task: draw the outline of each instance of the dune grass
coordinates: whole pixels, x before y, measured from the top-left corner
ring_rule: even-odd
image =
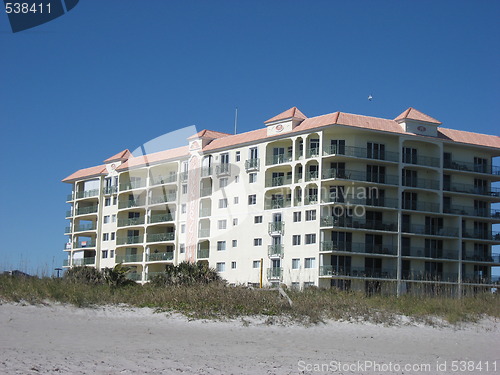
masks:
[[[500,318],[500,296],[489,293],[479,294],[458,299],[442,296],[428,297],[407,295],[399,298],[392,296],[376,296],[368,297],[362,293],[343,292],[332,289],[325,290],[314,288],[310,288],[303,291],[286,291],[293,302],[292,306],[274,290],[254,290],[243,287],[231,287],[219,282],[201,285],[178,286],[130,285],[119,287],[108,285],[92,285],[70,282],[64,279],[15,277],[0,275],[0,300],[33,304],[56,302],[83,307],[124,304],[135,307],[150,307],[162,312],[178,312],[193,318],[226,319],[243,318],[253,316],[268,316],[271,321],[277,321],[281,319],[309,324],[318,323],[329,319],[352,321],[363,321],[389,325],[398,324],[400,316],[407,316],[411,321],[435,324],[438,319],[453,324],[464,322],[475,322],[485,317]]]

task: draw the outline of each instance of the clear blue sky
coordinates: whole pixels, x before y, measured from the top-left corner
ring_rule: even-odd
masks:
[[[161,134],[189,125],[229,132],[233,129],[234,108],[239,107],[239,132],[264,126],[263,121],[292,106],[298,106],[308,117],[339,111],[393,118],[411,105],[441,121],[445,127],[498,135],[500,8],[500,1],[223,1],[83,0],[70,12],[52,22],[12,35],[5,12],[0,13],[0,108],[2,181],[0,188],[2,199],[0,221],[0,268],[22,268],[32,271],[48,271],[62,265],[66,205],[65,198],[71,188],[59,181],[77,169],[99,164],[106,158],[126,148],[133,149]],[[374,101],[366,100],[370,93]]]

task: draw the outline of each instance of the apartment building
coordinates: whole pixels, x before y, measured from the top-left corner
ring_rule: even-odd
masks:
[[[420,290],[434,292],[442,286],[456,293],[488,289],[495,285],[491,277],[492,267],[500,267],[500,257],[492,248],[500,243],[500,233],[492,231],[493,224],[500,223],[500,210],[493,208],[500,200],[500,189],[494,186],[500,179],[500,168],[493,165],[494,158],[500,156],[500,137],[444,128],[439,121],[413,108],[408,109],[392,120],[338,112],[309,118],[294,107],[266,121],[261,129],[234,135],[204,130],[186,139],[185,146],[135,157],[126,149],[97,166],[79,170],[62,181],[72,185],[72,193],[66,198],[69,203],[65,267],[86,265],[103,268],[122,263],[132,268],[129,278],[145,283],[153,276],[164,271],[166,264],[177,264],[182,261],[206,262],[230,283],[268,286],[280,283],[299,288],[313,286],[380,293],[399,294]]]

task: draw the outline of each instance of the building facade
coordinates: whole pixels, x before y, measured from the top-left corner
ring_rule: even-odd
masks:
[[[500,202],[500,189],[494,185],[500,178],[500,168],[493,165],[494,158],[500,156],[500,137],[442,128],[440,122],[410,107],[393,120],[337,112],[310,118],[294,107],[265,122],[265,128],[234,135],[204,130],[187,139],[185,146],[136,157],[126,150],[108,159],[101,165],[77,171],[62,181],[72,185],[72,192],[67,199],[69,203],[65,267],[88,265],[102,269],[122,262],[131,268],[130,278],[145,283],[153,276],[164,271],[166,264],[177,264],[182,261],[206,262],[231,284],[266,285],[282,283],[299,288],[313,286],[380,293],[399,294],[415,291],[436,291],[443,288],[454,293],[482,290],[496,285],[491,277],[492,267],[500,266],[500,257],[492,248],[500,243],[500,233],[493,231],[493,224],[500,223],[500,210],[494,209],[494,204]]]

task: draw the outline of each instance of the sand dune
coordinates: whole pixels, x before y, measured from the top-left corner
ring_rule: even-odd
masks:
[[[253,374],[422,374],[452,373],[452,361],[469,360],[476,363],[489,361],[490,374],[495,360],[500,371],[500,329],[497,323],[490,320],[458,329],[421,326],[409,326],[387,327],[370,324],[332,322],[311,327],[274,325],[267,325],[258,319],[252,319],[248,324],[241,321],[221,322],[190,321],[179,315],[156,314],[150,309],[134,309],[119,307],[87,309],[56,305],[42,306],[23,306],[19,304],[1,304],[0,309],[0,374]],[[369,366],[379,366],[376,372]],[[463,371],[468,374],[480,372]]]

